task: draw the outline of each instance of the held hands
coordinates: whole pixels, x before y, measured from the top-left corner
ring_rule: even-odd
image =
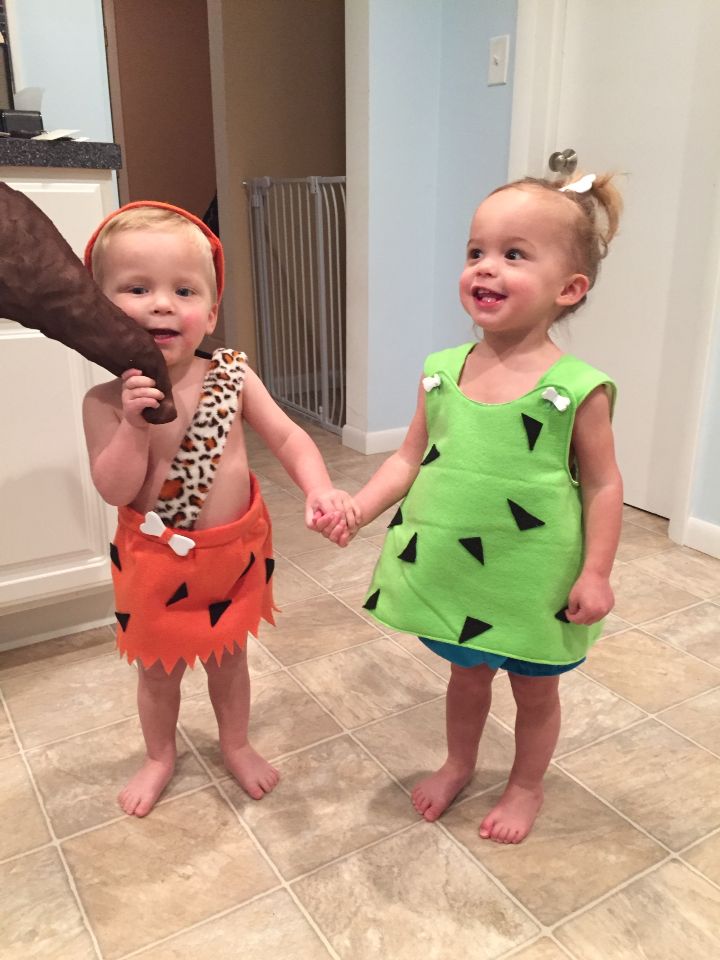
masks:
[[[590,625],[602,619],[614,607],[614,595],[607,577],[592,573],[582,573],[570,591],[566,613],[567,619],[574,624]]]
[[[143,376],[141,371],[136,369],[129,369],[122,374],[122,390],[121,394],[123,414],[126,421],[134,427],[146,429],[149,425],[142,415],[142,411],[146,408],[157,408],[164,397],[163,393],[156,388],[154,379]]]
[[[355,535],[362,524],[360,511],[350,495],[341,490],[331,488],[323,491],[311,491],[306,498],[306,512],[305,519],[307,527],[320,533],[327,539],[341,547],[345,547]]]

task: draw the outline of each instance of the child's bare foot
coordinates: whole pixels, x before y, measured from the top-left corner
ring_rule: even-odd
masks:
[[[241,747],[226,749],[223,753],[224,764],[245,791],[254,799],[260,799],[266,794],[272,791],[279,781],[279,772],[272,766],[248,744]]]
[[[521,842],[530,832],[543,801],[543,785],[531,788],[509,783],[498,804],[489,812],[480,825],[479,836],[484,839],[491,839],[499,843],[516,844]]]
[[[117,799],[120,807],[126,814],[141,817],[146,816],[152,809],[172,777],[174,769],[174,758],[167,761],[159,761],[146,757],[142,766],[119,794]]]
[[[427,821],[431,822],[438,819],[472,777],[474,768],[460,767],[447,761],[440,769],[427,778],[419,782],[414,788],[411,794],[412,803],[415,808]]]

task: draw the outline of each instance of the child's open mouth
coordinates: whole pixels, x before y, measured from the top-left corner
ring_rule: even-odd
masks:
[[[159,328],[161,329],[155,329],[150,331],[156,343],[161,343],[168,342],[178,336],[178,332],[170,329]]]
[[[506,299],[505,295],[500,294],[486,288],[478,288],[473,291],[473,297],[480,303],[489,305],[498,303]]]

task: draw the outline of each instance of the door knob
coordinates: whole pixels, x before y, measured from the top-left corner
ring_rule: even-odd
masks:
[[[559,173],[572,174],[575,170],[577,166],[577,152],[572,148],[568,148],[563,151],[557,151],[551,154],[548,162],[550,169],[554,172]]]

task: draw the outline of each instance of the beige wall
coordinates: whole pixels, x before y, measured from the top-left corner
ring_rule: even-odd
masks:
[[[263,176],[296,177],[345,174],[344,0],[208,0],[220,211],[220,226],[228,264],[228,284],[225,305],[226,327],[229,345],[243,349],[255,360],[255,340],[247,204],[242,180]]]
[[[125,170],[120,180],[121,201],[155,199],[177,204],[200,216],[204,214],[215,192],[215,167],[206,0],[104,0],[115,135],[122,146]]]

